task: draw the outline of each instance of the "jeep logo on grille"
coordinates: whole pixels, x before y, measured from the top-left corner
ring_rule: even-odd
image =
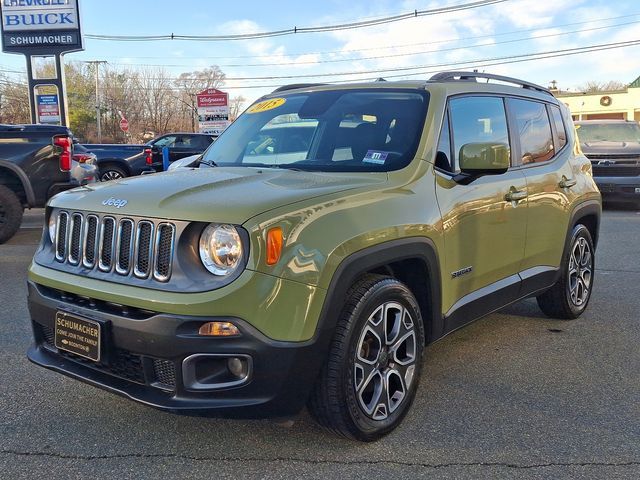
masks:
[[[128,201],[123,199],[117,199],[113,197],[106,199],[102,202],[102,205],[107,206],[113,206],[119,209],[127,205]]]

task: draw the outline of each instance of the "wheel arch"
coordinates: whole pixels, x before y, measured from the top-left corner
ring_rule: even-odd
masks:
[[[346,300],[346,294],[352,284],[365,274],[380,273],[389,275],[406,284],[418,301],[425,329],[425,338],[428,343],[440,337],[443,330],[441,304],[440,268],[435,244],[425,236],[395,240],[369,247],[354,253],[342,260],[331,279],[322,311],[317,333],[332,333]]]
[[[567,241],[569,241],[572,232],[576,225],[583,224],[590,232],[594,246],[594,248],[597,248],[602,208],[600,202],[594,200],[592,201],[585,202],[576,207],[572,213],[567,234]]]
[[[26,173],[16,165],[6,161],[0,160],[0,179],[9,179],[14,181],[10,184],[5,184],[15,192],[14,186],[21,186],[21,191],[16,192],[22,200],[24,199],[29,207],[33,207],[35,204],[35,195],[32,186]]]

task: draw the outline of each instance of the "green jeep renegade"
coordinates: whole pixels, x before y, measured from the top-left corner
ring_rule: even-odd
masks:
[[[446,72],[424,81],[331,85],[296,85],[280,88],[253,105],[203,154],[198,167],[82,187],[56,195],[47,208],[47,225],[29,272],[29,302],[35,341],[28,353],[31,362],[148,405],[175,412],[254,416],[294,414],[307,405],[315,418],[330,430],[358,440],[371,441],[393,430],[407,413],[419,384],[424,346],[470,322],[518,300],[535,296],[544,314],[561,319],[577,318],[586,308],[593,288],[594,262],[602,201],[591,174],[591,163],[581,154],[568,110],[543,87],[506,77],[464,72]]]

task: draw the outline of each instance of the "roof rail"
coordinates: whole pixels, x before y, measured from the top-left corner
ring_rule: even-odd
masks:
[[[546,93],[553,96],[552,92],[548,89],[542,86],[511,77],[486,73],[459,71],[446,71],[434,75],[428,80],[433,82],[456,81],[477,81],[480,79],[495,80],[520,86],[520,87]]]
[[[275,93],[289,90],[307,88],[318,86],[323,86],[328,84],[322,83],[299,83],[297,84],[291,84],[282,86],[275,89],[272,93]]]

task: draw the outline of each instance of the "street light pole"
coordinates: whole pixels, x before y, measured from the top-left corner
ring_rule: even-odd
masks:
[[[98,143],[102,143],[101,118],[101,110],[99,88],[99,68],[100,64],[106,64],[108,61],[96,61],[98,60],[86,62],[94,65],[95,69],[95,86],[96,108],[97,134],[98,139]]]

